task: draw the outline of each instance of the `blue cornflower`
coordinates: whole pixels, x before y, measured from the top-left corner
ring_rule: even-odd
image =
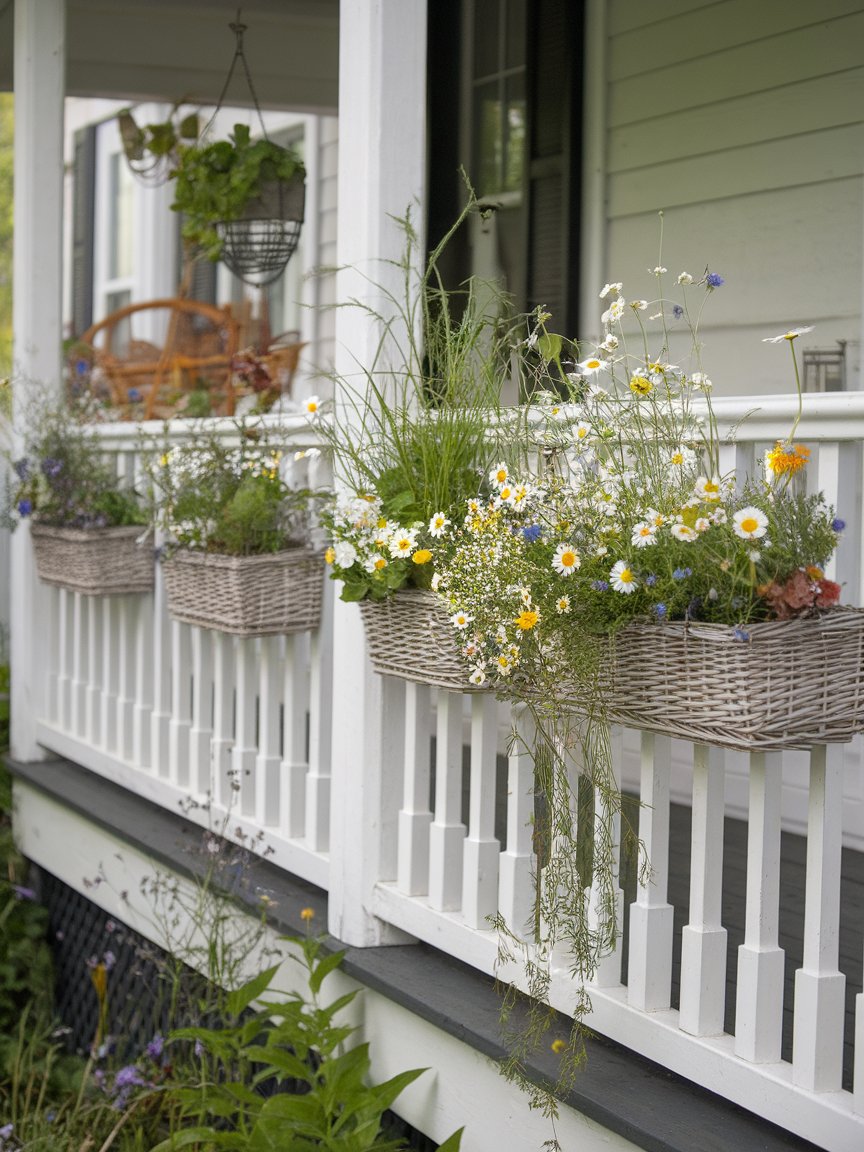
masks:
[[[76,361],[75,368],[76,374],[79,376],[84,376],[88,374],[90,370],[90,363],[85,359],[80,359]]]
[[[41,461],[41,469],[44,475],[48,478],[54,478],[61,472],[63,467],[62,462],[51,457],[47,457]]]
[[[595,591],[603,592],[609,589],[609,582],[605,580],[600,579],[593,581],[591,586]]]
[[[676,320],[680,320],[684,315],[684,310],[682,306],[678,304],[675,304],[672,309],[673,316]]]
[[[141,394],[140,390],[134,387],[128,389],[127,398],[130,403],[138,403],[141,399]]]
[[[662,619],[666,617],[667,613],[667,606],[662,602],[655,605],[654,610],[656,615],[658,619]]]
[[[28,458],[25,457],[18,460],[13,463],[13,468],[20,480],[25,481],[29,478],[30,472],[30,464]]]
[[[742,626],[735,626],[733,634],[735,641],[747,642],[750,638],[749,634]]]
[[[22,498],[17,505],[19,515],[24,518],[28,517],[32,514],[33,508],[32,501],[26,498]]]
[[[673,579],[678,580],[682,580],[693,574],[692,573],[692,569],[688,567],[683,568],[675,568],[672,574]]]
[[[656,574],[648,574],[645,578],[644,583],[646,586],[651,587],[655,585],[657,580]]]
[[[846,527],[846,522],[839,518],[834,518],[832,522],[831,526],[833,530],[838,533],[843,531]]]
[[[523,537],[527,542],[532,543],[538,540],[542,533],[541,525],[533,524],[522,528],[522,533]]]
[[[712,289],[722,286],[725,282],[722,276],[713,272],[707,272],[705,278],[705,282],[708,287]]]

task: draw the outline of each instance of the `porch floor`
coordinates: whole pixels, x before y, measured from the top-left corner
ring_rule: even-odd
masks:
[[[599,1038],[589,1038],[587,1063],[567,1100],[572,1107],[650,1152],[790,1152],[818,1152],[818,1146],[800,1139],[619,1046]],[[346,949],[344,972],[496,1061],[504,1054],[499,1039],[498,998],[490,978],[426,945]],[[201,870],[200,830],[187,822],[181,814],[164,810],[69,761],[56,760],[29,764],[10,762],[10,770],[25,785],[36,789],[183,875]],[[327,924],[326,894],[260,860],[254,867],[251,889],[274,897],[273,922],[280,931],[293,936],[306,932],[298,913],[306,906],[314,907],[317,924]],[[724,921],[729,933],[727,1027],[731,1027],[734,1004],[734,966],[737,946],[743,939],[746,824],[727,819],[724,867]],[[804,842],[800,837],[784,836],[781,901],[784,946],[787,950],[786,1008],[792,1003],[792,973],[800,962],[803,915]],[[847,1006],[861,986],[862,893],[864,862],[858,853],[844,853],[844,929],[841,935],[841,965],[847,974]],[[670,861],[670,901],[676,905],[675,998],[680,956],[680,930],[685,922],[689,891],[687,852],[690,810],[675,806],[672,816],[672,842],[686,846]],[[543,1051],[530,1064],[538,1079],[554,1079],[558,1058]],[[633,876],[624,877],[628,900],[632,898]],[[791,1052],[790,1035],[783,1040]]]

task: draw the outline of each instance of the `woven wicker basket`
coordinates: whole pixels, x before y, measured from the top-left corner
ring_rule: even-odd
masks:
[[[848,741],[864,727],[864,610],[841,607],[818,617],[756,623],[742,629],[749,639],[736,638],[736,630],[729,626],[696,623],[630,624],[613,639],[604,692],[608,690],[609,718],[628,726],[741,750],[777,750]]]
[[[381,601],[363,600],[360,605],[366,633],[368,653],[374,670],[378,673],[458,691],[482,691],[469,683],[465,661],[459,652],[445,605],[434,592],[418,589],[403,589]]]
[[[91,596],[142,593],[152,590],[154,583],[154,557],[152,541],[139,541],[144,530],[141,526],[81,529],[48,526],[33,522],[30,529],[38,577],[45,583]]]
[[[163,561],[163,570],[170,614],[175,620],[246,637],[307,631],[316,628],[320,621],[324,568],[322,555],[304,547],[275,553],[240,557],[181,550],[176,551]]]

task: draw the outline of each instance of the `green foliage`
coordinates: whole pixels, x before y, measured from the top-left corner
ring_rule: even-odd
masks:
[[[426,529],[434,516],[447,516],[482,488],[486,468],[509,446],[510,453],[520,451],[513,423],[502,419],[501,395],[523,319],[514,315],[497,285],[472,277],[456,291],[445,287],[438,266],[448,242],[478,207],[470,188],[468,203],[451,229],[430,254],[423,270],[418,272],[418,237],[410,213],[395,222],[406,238],[401,259],[385,263],[385,274],[395,274],[397,289],[370,279],[376,295],[385,302],[379,310],[356,299],[341,306],[362,309],[380,338],[370,364],[358,366],[360,381],[333,377],[340,402],[332,422],[320,428],[334,455],[337,472],[350,489],[347,499],[333,508],[326,520],[335,546],[333,577],[344,583],[342,599],[381,598],[406,585],[428,587],[434,571],[435,535]],[[363,524],[360,536],[355,511],[357,499],[375,504],[376,523]],[[414,545],[405,557],[393,550],[393,536],[410,529]],[[421,563],[410,562],[417,551],[431,554]]]
[[[327,1149],[331,1152],[394,1152],[407,1146],[382,1134],[382,1119],[402,1091],[424,1071],[420,1069],[403,1072],[380,1084],[368,1084],[370,1068],[369,1045],[364,1043],[345,1047],[355,1029],[338,1021],[339,1014],[355,999],[352,991],[323,1006],[318,997],[324,978],[340,964],[341,954],[326,954],[317,938],[291,939],[293,957],[305,968],[307,991],[273,999],[271,986],[278,968],[267,969],[234,993],[229,1002],[229,1017],[221,1026],[177,1029],[168,1038],[174,1062],[180,1053],[196,1052],[197,1073],[182,1084],[168,1083],[160,1090],[172,1115],[173,1132],[152,1152],[170,1152],[190,1146],[217,1147],[245,1152],[272,1152],[289,1147],[297,1152]],[[458,1133],[444,1146],[458,1152]]]
[[[152,522],[166,532],[170,546],[188,547],[215,553],[240,556],[274,553],[303,543],[307,535],[308,511],[316,496],[308,490],[294,488],[284,480],[282,454],[264,428],[237,423],[237,440],[230,445],[223,439],[203,431],[191,435],[180,444],[160,451],[151,444],[146,447],[151,487],[150,501]]]
[[[265,138],[252,141],[249,126],[236,123],[229,139],[188,145],[178,142],[176,166],[171,174],[175,180],[175,198],[171,208],[184,214],[183,235],[186,240],[200,247],[211,260],[219,259],[221,242],[215,226],[217,222],[235,220],[241,217],[249,202],[259,196],[267,183],[273,181],[285,183],[305,176],[304,164],[295,150],[282,147]]]
[[[74,528],[112,527],[147,523],[136,492],[123,485],[104,460],[101,443],[94,426],[85,422],[91,413],[85,402],[70,403],[46,393],[37,395],[25,429],[25,455],[11,462],[16,480],[6,491],[5,519],[13,526],[20,519],[32,516],[45,524]]]

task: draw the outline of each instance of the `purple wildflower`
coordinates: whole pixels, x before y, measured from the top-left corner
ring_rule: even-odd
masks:
[[[103,962],[107,971],[111,971],[116,963],[116,956],[113,951],[108,950],[103,953]]]
[[[31,500],[27,498],[22,498],[17,505],[19,515],[23,518],[25,518],[31,515],[33,510],[33,505]]]
[[[593,581],[591,586],[595,591],[604,592],[609,589],[609,582],[605,580],[599,579],[594,581]]]
[[[723,285],[725,281],[723,277],[717,273],[711,272],[707,272],[705,278],[706,286],[711,289],[718,288]]]
[[[838,533],[843,531],[846,527],[846,522],[839,518],[833,519],[831,524],[832,530]]]
[[[523,537],[527,542],[532,543],[538,540],[542,532],[541,526],[537,524],[533,524],[523,528],[522,533]]]
[[[37,899],[35,891],[31,888],[25,886],[14,884],[12,887],[17,899],[21,900],[34,901]]]
[[[646,576],[644,582],[646,586],[651,587],[655,585],[657,580],[656,574],[651,573]]]
[[[680,320],[684,315],[684,310],[682,306],[678,304],[675,304],[672,309],[673,316],[676,320]]]
[[[656,615],[658,619],[662,619],[666,617],[667,613],[667,606],[662,602],[655,605],[654,610]]]
[[[194,1053],[197,1058],[199,1058],[203,1056],[205,1050],[203,1045],[200,1039],[196,1038],[194,1046]]]
[[[127,398],[130,403],[138,403],[141,399],[141,393],[139,389],[133,387],[128,390]]]
[[[688,567],[683,568],[676,568],[672,574],[673,579],[677,580],[681,580],[685,579],[692,574],[692,569]]]
[[[0,1128],[0,1140],[5,1140],[12,1136],[14,1129],[14,1123],[8,1123],[1,1127]]]
[[[146,1046],[146,1052],[149,1058],[156,1061],[161,1057],[164,1047],[164,1038],[160,1033],[156,1033],[150,1042]]]
[[[25,481],[29,478],[30,472],[30,466],[28,458],[25,457],[18,460],[13,463],[13,468],[20,480]]]
[[[733,636],[736,641],[747,642],[750,638],[749,634],[745,629],[740,626],[736,626],[734,629]]]
[[[143,1087],[147,1086],[147,1082],[135,1065],[129,1065],[120,1069],[116,1074],[114,1080],[114,1089],[118,1091],[128,1087],[139,1086]]]

